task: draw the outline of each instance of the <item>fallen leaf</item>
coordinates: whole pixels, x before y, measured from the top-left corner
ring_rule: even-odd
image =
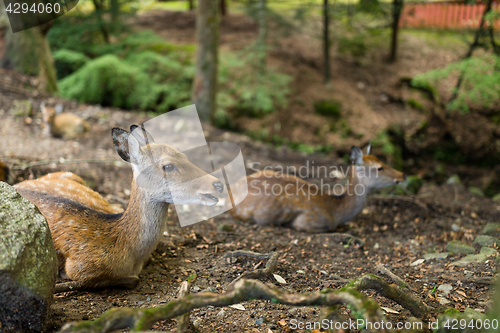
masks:
[[[390,308],[386,307],[381,307],[386,313],[397,314],[399,314],[399,312]]]
[[[274,278],[280,283],[282,284],[286,284],[286,283],[285,279],[280,276],[276,274],[273,274]]]
[[[457,289],[456,293],[466,298],[467,298],[467,296],[465,292],[458,290]]]
[[[229,307],[243,311],[245,311],[245,309],[243,305],[239,304],[235,304],[233,305],[229,305]]]
[[[287,325],[286,321],[284,319],[280,319],[282,320],[278,321],[278,324],[284,327],[285,326]]]

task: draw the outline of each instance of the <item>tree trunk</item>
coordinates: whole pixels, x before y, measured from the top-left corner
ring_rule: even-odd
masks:
[[[9,25],[4,7],[3,1],[0,1],[0,68],[7,68],[25,74],[39,77],[42,83],[42,89],[49,93],[53,93],[57,91],[57,85],[56,72],[50,48],[45,36],[40,27],[34,27],[17,33],[13,33]]]
[[[261,77],[265,75],[266,71],[267,48],[266,44],[267,34],[267,15],[266,0],[259,0],[259,29],[258,34],[257,45],[259,61],[259,73]]]
[[[404,0],[393,0],[392,11],[393,20],[392,23],[392,28],[391,49],[389,59],[391,63],[396,61],[397,57],[398,40],[399,26],[399,20],[400,18]]]
[[[104,41],[108,44],[109,44],[109,35],[107,27],[105,22],[104,21],[102,16],[103,12],[103,6],[102,2],[99,2],[99,0],[93,0],[93,3],[95,8],[95,12],[100,29],[103,36]]]
[[[195,9],[194,0],[188,0],[188,9],[191,11]]]
[[[219,15],[219,0],[199,0],[198,4],[196,30],[197,44],[197,53],[196,70],[193,87],[193,100],[196,105],[198,113],[201,119],[206,121],[208,120],[212,121],[215,113],[216,107],[217,77],[218,67],[218,53],[219,31],[220,18]]]
[[[227,14],[227,1],[225,0],[220,0],[221,15],[224,16],[228,15]]]
[[[329,51],[330,47],[329,32],[329,15],[328,0],[324,0],[323,14],[324,16],[324,22],[323,29],[324,27],[323,36],[324,59],[324,75],[325,83],[329,84],[330,80],[330,56]]]

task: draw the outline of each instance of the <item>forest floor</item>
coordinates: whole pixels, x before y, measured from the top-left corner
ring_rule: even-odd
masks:
[[[111,288],[86,292],[69,292],[55,295],[50,317],[49,332],[57,331],[65,322],[94,319],[112,307],[130,307],[143,308],[159,306],[177,297],[180,283],[196,271],[199,276],[192,289],[193,294],[208,289],[221,294],[238,275],[254,268],[261,261],[242,258],[229,262],[222,259],[225,253],[236,250],[249,250],[262,253],[279,252],[279,258],[275,273],[285,279],[286,284],[280,284],[272,276],[262,280],[290,293],[308,293],[328,287],[337,289],[364,274],[377,274],[377,265],[381,264],[406,281],[412,292],[432,309],[423,322],[432,321],[447,308],[462,310],[469,308],[482,312],[487,311],[492,294],[491,283],[498,266],[498,255],[491,256],[488,260],[460,267],[453,265],[465,255],[450,254],[445,258],[437,258],[417,261],[429,253],[447,252],[447,242],[458,239],[479,249],[473,242],[487,223],[499,221],[500,205],[488,199],[475,196],[459,184],[432,185],[427,183],[416,196],[406,198],[373,196],[362,213],[337,231],[353,235],[365,241],[363,246],[343,242],[336,234],[309,234],[281,227],[259,227],[236,220],[227,213],[187,227],[180,227],[174,209],[169,214],[168,231],[140,276],[140,285],[134,290]],[[65,170],[78,174],[95,190],[112,203],[126,206],[130,192],[131,170],[128,165],[105,161],[111,160],[120,161],[114,150],[110,134],[111,127],[127,128],[134,123],[141,123],[149,119],[145,114],[84,105],[40,95],[33,80],[2,70],[0,77],[1,159],[12,167],[16,182],[41,176],[46,173]],[[417,37],[403,37],[401,60],[397,65],[368,66],[379,74],[363,70],[349,62],[334,62],[335,77],[333,93],[323,88],[320,71],[301,53],[294,54],[294,40],[282,41],[292,55],[280,56],[279,51],[273,51],[270,61],[282,66],[295,76],[295,99],[311,100],[333,94],[339,99],[344,98],[350,112],[346,116],[353,129],[364,134],[363,138],[352,137],[342,141],[342,147],[364,143],[387,124],[419,121],[421,115],[413,110],[405,110],[381,97],[385,90],[389,91],[403,70],[412,75],[414,68],[406,63],[412,59],[424,67],[436,67],[450,60],[453,54],[437,56],[433,50],[414,43]],[[258,300],[242,303],[244,310],[228,307],[221,308],[207,307],[192,311],[191,319],[200,332],[294,332],[292,321],[310,322],[319,321],[320,309],[315,307],[291,307]],[[299,166],[306,165],[327,166],[341,164],[343,159],[316,154],[307,155],[284,147],[277,149],[236,133],[226,132],[204,124],[207,141],[230,141],[241,147],[247,167],[253,162],[259,162],[261,166]],[[91,122],[91,132],[77,140],[64,141],[43,135],[38,105],[41,101],[62,102],[67,108]],[[180,42],[193,42],[195,20],[169,13],[152,13],[140,19],[165,37]],[[307,140],[308,127],[321,122],[308,108],[299,106],[312,103],[294,103],[292,113],[274,115],[284,122],[296,121],[297,140]],[[229,27],[223,22],[222,47],[243,47],[248,39],[255,38],[255,26],[247,32],[244,19],[236,17]],[[394,323],[406,321],[413,314],[402,306],[370,290],[363,292],[388,309],[387,318]],[[11,111],[15,100],[32,99],[35,111],[32,117],[17,116]],[[154,330],[171,331],[176,329],[176,320],[166,320],[156,323]],[[341,314],[351,315],[350,308],[342,307]],[[260,126],[257,121],[248,119],[248,126]],[[307,181],[318,182],[320,178],[310,177]],[[87,162],[70,163],[75,160],[94,160]]]

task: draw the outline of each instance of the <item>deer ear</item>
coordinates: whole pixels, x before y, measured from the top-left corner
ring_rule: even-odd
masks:
[[[352,146],[350,152],[350,162],[355,164],[356,165],[362,165],[363,163],[363,155],[362,150],[355,146]]]
[[[113,128],[112,131],[112,137],[115,149],[118,154],[125,162],[130,163],[129,143],[128,141],[130,134],[126,131],[120,128]]]
[[[150,133],[146,131],[144,127],[142,126],[135,125],[131,125],[130,128],[130,132],[133,136],[138,142],[141,147],[151,143],[154,143],[154,140]]]
[[[368,144],[367,148],[366,149],[366,155],[369,155],[371,150],[371,140]]]

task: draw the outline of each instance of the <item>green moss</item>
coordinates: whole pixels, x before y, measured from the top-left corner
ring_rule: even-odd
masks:
[[[57,78],[61,79],[75,72],[86,64],[90,59],[82,53],[66,49],[62,49],[57,51],[53,53],[53,56],[57,73]]]
[[[446,314],[451,315],[460,313],[460,311],[454,308],[448,308],[442,313]]]
[[[321,115],[335,118],[339,118],[341,116],[341,112],[342,106],[340,102],[335,100],[323,100],[314,103],[314,108],[316,113]]]
[[[407,102],[409,106],[417,110],[421,111],[425,111],[425,106],[421,103],[415,99],[411,98],[407,100]]]

